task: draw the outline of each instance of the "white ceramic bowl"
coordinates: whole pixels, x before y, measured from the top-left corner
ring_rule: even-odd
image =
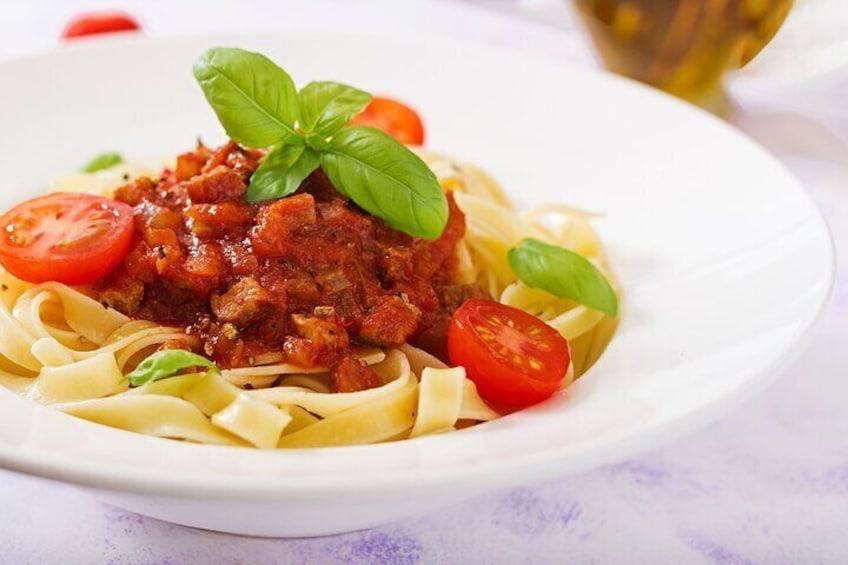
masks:
[[[301,37],[112,41],[0,64],[0,154],[4,171],[0,208],[42,191],[51,176],[73,170],[99,151],[114,150],[142,158],[173,154],[191,147],[197,134],[218,142],[222,134],[191,75],[192,60],[213,43],[259,49],[285,66],[300,84],[313,79],[337,79],[414,102],[427,121],[430,147],[488,167],[521,205],[555,200],[607,213],[598,224],[625,292],[620,329],[598,364],[567,391],[542,404],[494,422],[460,432],[384,445],[304,451],[266,451],[193,445],[132,434],[74,419],[0,390],[0,466],[86,486],[115,505],[168,521],[222,531],[271,536],[313,536],[362,528],[434,508],[491,490],[582,470],[633,455],[707,424],[773,379],[823,308],[831,288],[834,264],[828,229],[801,187],[775,160],[722,122],[661,94],[611,76],[571,70],[507,51],[461,43],[311,36]]]

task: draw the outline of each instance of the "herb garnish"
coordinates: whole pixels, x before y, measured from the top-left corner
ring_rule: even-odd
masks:
[[[434,174],[420,158],[398,141],[377,129],[347,126],[350,119],[365,108],[371,99],[371,94],[337,82],[312,82],[298,92],[290,76],[265,56],[240,49],[218,47],[207,50],[194,64],[194,75],[229,137],[245,146],[271,149],[251,179],[246,197],[252,202],[284,197],[293,193],[308,175],[321,165],[337,190],[368,212],[384,220],[389,226],[414,236],[432,239],[441,236],[448,219],[448,207],[444,193]]]
[[[85,166],[81,168],[81,171],[87,173],[91,173],[106,169],[123,162],[122,154],[111,152],[98,155],[88,162]]]
[[[172,349],[155,352],[144,360],[130,373],[125,376],[132,386],[142,386],[157,380],[175,376],[185,369],[197,367],[204,367],[215,373],[220,373],[218,367],[212,362],[206,358],[186,350]]]
[[[597,267],[584,257],[574,252],[530,238],[527,238],[508,252],[508,263],[521,281],[531,287],[542,289],[558,297],[573,300],[614,317],[617,313],[617,297],[611,285]]]

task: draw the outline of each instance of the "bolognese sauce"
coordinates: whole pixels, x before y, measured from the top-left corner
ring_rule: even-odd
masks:
[[[206,355],[223,367],[241,367],[282,361],[306,367],[329,366],[336,391],[356,391],[382,384],[376,374],[352,356],[355,345],[396,347],[410,341],[445,359],[448,324],[453,313],[466,298],[487,296],[481,287],[457,283],[457,244],[465,232],[465,217],[448,194],[450,217],[442,236],[432,241],[413,238],[366,213],[335,190],[320,168],[308,177],[293,196],[250,205],[245,198],[246,188],[264,153],[229,143],[214,151],[200,144],[195,151],[180,155],[173,170],[165,170],[160,179],[141,178],[116,190],[115,199],[134,206],[135,238],[123,263],[96,287],[98,300],[132,317],[186,328]]]

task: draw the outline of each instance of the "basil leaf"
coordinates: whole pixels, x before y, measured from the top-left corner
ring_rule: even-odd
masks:
[[[329,146],[321,155],[321,166],[337,190],[368,212],[383,219],[390,226],[414,236],[431,239],[439,237],[444,230],[448,217],[448,207],[445,195],[434,174],[421,159],[402,144],[380,130],[364,127],[343,128],[332,139]]]
[[[174,376],[184,369],[195,367],[205,367],[216,373],[220,372],[216,365],[204,357],[185,350],[175,349],[171,350],[163,350],[152,354],[143,361],[130,373],[126,377],[132,386],[141,386],[160,379]]]
[[[121,154],[117,153],[103,153],[96,156],[83,167],[80,171],[87,173],[91,173],[108,168],[123,162],[123,158]]]
[[[275,149],[265,157],[259,167],[252,175],[246,195],[247,200],[252,203],[272,199],[280,198],[294,193],[299,187],[303,180],[319,166],[319,155],[309,147],[285,145]]]
[[[330,81],[310,83],[300,90],[298,97],[300,110],[300,127],[307,132],[316,132],[329,136],[335,133],[347,124],[351,119],[368,105],[372,98],[371,94],[344,84]]]
[[[611,316],[617,316],[617,297],[611,285],[601,272],[588,260],[577,253],[530,238],[522,241],[519,246],[509,250],[508,257],[509,265],[522,282],[531,287],[542,289],[558,297],[573,300]]]
[[[206,97],[229,136],[236,141],[248,147],[267,147],[277,143],[286,135],[295,133],[294,125],[298,117],[297,93],[291,77],[283,70],[263,55],[236,48],[210,48],[194,63],[193,72]]]

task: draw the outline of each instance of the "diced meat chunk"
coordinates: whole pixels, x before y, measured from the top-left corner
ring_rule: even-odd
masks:
[[[225,166],[218,166],[207,172],[198,175],[183,183],[186,190],[192,201],[198,203],[213,203],[240,198],[246,191],[247,187],[241,176]]]
[[[337,317],[347,325],[356,326],[364,311],[360,303],[360,298],[364,295],[367,288],[367,282],[357,264],[349,260],[344,263],[333,261],[333,267],[316,275],[314,279],[328,304],[332,305],[335,309]]]
[[[476,284],[457,284],[455,285],[446,285],[439,288],[438,294],[441,310],[452,313],[456,310],[466,301],[473,298],[492,299],[487,290]]]
[[[423,331],[417,334],[412,341],[414,345],[426,350],[444,361],[449,361],[446,338],[450,322],[454,312],[467,300],[473,298],[480,298],[491,299],[489,293],[481,286],[474,284],[458,284],[440,287],[438,295],[439,305],[435,311],[427,313],[422,321]]]
[[[295,329],[299,336],[309,340],[317,347],[330,350],[341,350],[349,347],[349,340],[346,330],[335,320],[335,314],[330,311],[320,315],[293,315],[292,319]]]
[[[209,326],[209,336],[203,340],[202,347],[205,354],[214,358],[219,366],[224,368],[243,366],[249,361],[244,340],[240,338],[240,331],[231,323],[218,324],[214,323]]]
[[[179,246],[179,240],[176,233],[173,229],[165,228],[151,228],[143,231],[142,236],[146,244],[151,247],[155,247],[160,245]]]
[[[316,223],[316,212],[314,198],[308,194],[299,194],[275,201],[265,206],[257,213],[254,226],[251,230],[250,237],[253,247],[259,255],[274,256],[280,256],[285,254],[290,244],[289,240],[292,234],[298,230]]]
[[[265,318],[257,322],[254,332],[254,334],[262,343],[270,346],[275,349],[284,342],[291,329],[289,321],[285,317],[282,312]],[[275,353],[280,354],[277,350]]]
[[[412,265],[412,253],[410,249],[406,247],[390,247],[381,258],[379,264],[385,273],[385,279],[392,282],[395,282],[411,278],[413,272]]]
[[[139,241],[129,252],[125,260],[124,265],[128,274],[133,277],[145,283],[153,283],[156,275],[156,252],[152,249],[143,241]]]
[[[233,284],[223,295],[213,294],[210,301],[212,311],[219,321],[232,323],[239,328],[243,328],[258,318],[279,309],[278,297],[261,286],[257,280],[251,277],[245,277]]]
[[[208,155],[203,155],[196,152],[184,153],[178,156],[174,173],[177,181],[185,181],[201,173],[202,170],[208,159]]]
[[[114,199],[135,206],[145,200],[155,200],[155,196],[156,186],[150,178],[146,177],[140,177],[132,182],[117,188],[114,193]]]
[[[239,242],[229,242],[224,245],[224,253],[231,272],[234,276],[249,275],[256,273],[259,268],[259,263],[256,257],[247,246]]]
[[[187,219],[186,224],[189,230],[200,238],[214,238],[237,230],[249,224],[252,218],[252,212],[249,205],[237,202],[224,202],[216,204],[194,204],[187,207],[184,213]]]
[[[230,153],[227,157],[225,164],[237,173],[241,175],[246,182],[258,167],[262,156],[262,152],[258,150],[245,149],[237,146],[238,150]]]
[[[306,368],[315,366],[320,364],[318,358],[318,351],[310,341],[304,338],[289,336],[285,339],[283,347],[285,355],[286,362],[295,365]]]
[[[207,295],[220,285],[227,274],[227,266],[220,245],[216,243],[200,243],[193,253],[187,257],[183,265],[185,276],[180,279],[180,286],[187,288],[202,296]]]
[[[134,212],[134,216],[137,228],[141,231],[147,229],[169,229],[174,230],[180,228],[183,222],[180,212],[146,201],[135,206]]]
[[[335,390],[340,393],[360,391],[378,387],[383,384],[379,376],[374,371],[352,356],[346,356],[332,369],[331,376]]]
[[[233,170],[246,181],[258,167],[260,161],[264,153],[262,150],[244,148],[240,146],[232,140],[222,146],[212,154],[201,172],[205,172],[210,170],[217,166],[224,165]]]
[[[340,199],[336,199],[328,202],[321,202],[317,207],[318,214],[322,221],[328,226],[332,226],[336,228],[336,237],[343,238],[356,234],[367,237],[373,236],[374,232],[374,221],[369,217],[353,209],[345,200]]]
[[[178,275],[179,271],[178,267],[182,261],[183,255],[178,238],[174,230],[170,229],[146,229],[142,234],[144,241],[154,252],[155,270],[157,274],[163,277],[171,279]]]
[[[439,304],[439,300],[435,290],[431,284],[426,280],[417,276],[407,280],[403,280],[392,285],[393,291],[399,296],[404,296],[423,312],[428,313],[437,309]]]
[[[125,314],[130,315],[137,310],[144,296],[144,283],[128,275],[125,270],[120,269],[107,277],[102,283],[98,293],[100,302]]]
[[[335,365],[351,344],[346,330],[338,321],[332,308],[324,307],[316,307],[315,314],[309,315],[296,314],[292,316],[292,323],[298,337],[292,336],[287,338],[284,344],[287,362],[306,367],[315,366],[331,366]]]
[[[302,278],[290,278],[285,280],[285,286],[287,295],[290,299],[303,305],[313,304],[321,300],[321,293],[315,281],[307,276]]]
[[[417,331],[421,315],[420,309],[396,296],[385,296],[380,299],[375,306],[363,319],[359,333],[360,340],[382,347],[397,347],[403,344]]]

